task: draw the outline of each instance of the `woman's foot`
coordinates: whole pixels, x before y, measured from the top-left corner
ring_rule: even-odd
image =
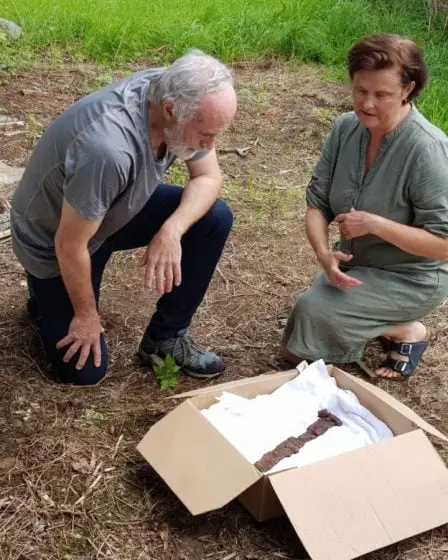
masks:
[[[299,364],[302,360],[303,359],[299,357],[289,351],[286,347],[282,345],[281,350],[281,358],[286,361],[294,365],[295,366]]]
[[[386,333],[383,338],[387,338],[396,343],[413,343],[427,341],[428,333],[426,327],[420,322],[415,322],[398,325]],[[405,375],[388,367],[380,367],[375,372],[378,377],[389,379],[397,379],[401,380],[406,377]],[[397,361],[409,363],[409,356],[404,355],[394,351],[391,351],[387,357]]]

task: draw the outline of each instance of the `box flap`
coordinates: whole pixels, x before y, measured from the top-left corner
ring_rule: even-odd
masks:
[[[329,366],[329,373],[336,378],[338,385],[343,387],[341,382],[344,378],[350,380],[350,385],[354,384],[363,387],[363,388],[379,398],[393,408],[403,416],[412,422],[416,426],[438,438],[448,443],[448,438],[436,428],[422,418],[415,412],[411,409],[380,388],[365,381],[349,374],[333,366]]]
[[[226,382],[221,384],[217,384],[185,392],[167,397],[169,399],[180,399],[193,397],[231,389],[237,387],[255,384],[271,378],[281,381],[288,381],[298,375],[298,372],[295,368],[289,371],[269,373],[269,372],[252,377],[248,377],[237,380]]]
[[[366,447],[303,467],[271,475],[270,481],[299,537],[313,560],[350,560],[367,553],[444,524],[448,522],[448,470],[423,432],[416,430],[384,442]]]
[[[152,427],[137,446],[138,450],[194,516],[222,507],[236,497],[254,483],[262,476],[208,421],[194,406],[191,402],[187,401],[179,406]]]

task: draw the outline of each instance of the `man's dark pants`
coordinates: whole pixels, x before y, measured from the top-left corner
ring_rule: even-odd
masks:
[[[233,217],[229,207],[219,199],[203,218],[191,227],[182,239],[182,284],[158,300],[157,309],[145,331],[150,337],[158,340],[174,336],[180,331],[189,327],[192,318],[204,296],[232,227]],[[92,352],[83,370],[76,370],[77,354],[67,363],[62,362],[68,348],[57,350],[56,343],[67,335],[74,311],[61,277],[41,279],[28,275],[30,297],[28,308],[34,319],[52,367],[63,382],[79,385],[90,385],[98,383],[106,374],[108,365],[107,345],[104,336],[101,336],[102,363],[98,368],[94,366]],[[128,224],[105,241],[91,257],[92,282],[98,307],[102,276],[106,265],[113,252],[147,246],[166,220],[179,206],[183,190],[179,187],[160,184],[147,204]]]

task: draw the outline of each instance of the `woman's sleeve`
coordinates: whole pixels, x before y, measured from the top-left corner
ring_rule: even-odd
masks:
[[[416,161],[415,170],[411,178],[410,193],[414,214],[413,226],[420,227],[434,234],[443,237],[448,237],[448,142],[440,141],[436,144],[426,146]]]
[[[306,198],[308,207],[312,207],[318,209],[324,216],[329,224],[334,218],[334,214],[332,213],[329,201],[333,171],[339,147],[339,119],[335,123],[330,133],[325,142],[319,159],[313,170],[311,179],[306,192]]]

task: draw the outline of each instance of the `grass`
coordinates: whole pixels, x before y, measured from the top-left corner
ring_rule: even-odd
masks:
[[[45,57],[53,63],[71,60],[91,60],[110,68],[143,59],[162,65],[193,47],[200,48],[228,62],[236,60],[265,58],[279,55],[329,66],[333,77],[341,78],[347,52],[351,45],[363,35],[376,32],[394,32],[409,36],[422,45],[433,76],[433,84],[421,100],[420,108],[434,123],[448,131],[448,69],[445,62],[448,58],[448,44],[441,17],[429,20],[426,0],[245,0],[193,0],[81,0],[25,0],[0,0],[1,16],[14,20],[24,28],[22,39],[11,42],[2,38],[0,52],[0,67],[9,70],[21,65],[30,65],[40,57]]]

